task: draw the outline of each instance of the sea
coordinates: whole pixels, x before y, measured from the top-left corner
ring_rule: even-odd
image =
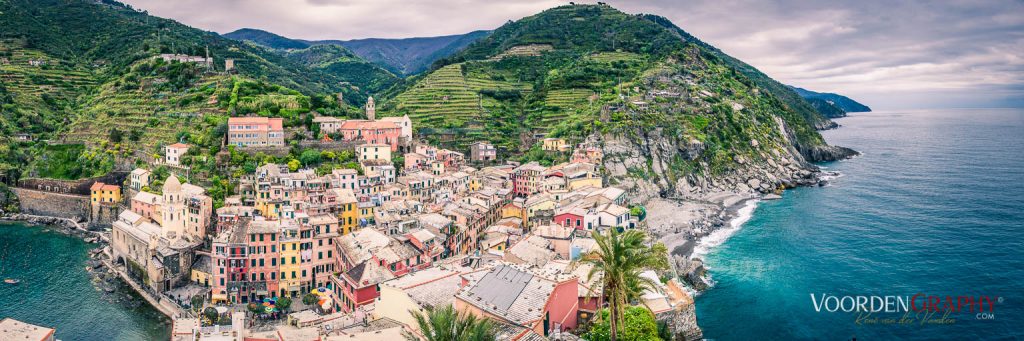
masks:
[[[863,153],[852,159],[820,164],[825,169],[841,173],[826,186],[788,190],[781,200],[762,201],[741,211],[733,226],[695,249],[703,253],[714,285],[696,298],[698,322],[708,340],[1024,340],[1024,109],[949,109],[858,113],[836,120],[842,127],[822,133],[830,144],[850,147]],[[932,302],[942,311],[928,311]]]
[[[0,278],[18,278],[21,282],[15,285],[0,282],[0,319],[9,317],[25,322],[56,329],[55,337],[60,340],[168,340],[170,336],[170,321],[124,285],[113,293],[106,293],[95,286],[86,268],[88,253],[95,245],[86,243],[78,237],[61,234],[55,228],[0,221]]]

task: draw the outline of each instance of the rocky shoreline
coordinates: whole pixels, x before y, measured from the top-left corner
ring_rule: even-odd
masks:
[[[733,228],[732,224],[740,224],[744,208],[754,209],[753,205],[760,201],[781,199],[784,193],[782,189],[774,191],[763,191],[758,181],[735,181],[723,180],[727,186],[736,186],[744,191],[728,190],[721,188],[710,188],[705,184],[702,189],[706,194],[700,197],[674,199],[652,198],[647,202],[648,218],[648,231],[656,240],[665,244],[670,253],[671,263],[678,277],[693,290],[695,296],[711,288],[713,284],[702,257],[695,253],[698,247],[707,248],[712,234],[726,228]],[[794,179],[782,180],[784,188],[819,186],[826,186],[831,178],[839,174],[818,169],[794,171]],[[681,329],[676,330],[677,335],[685,335],[687,340],[704,338],[696,320],[696,312],[691,308],[682,318]],[[747,219],[752,212],[747,212]]]
[[[109,255],[105,251],[108,247],[107,240],[103,232],[86,229],[84,224],[65,218],[42,216],[17,213],[7,214],[0,212],[0,221],[19,222],[31,225],[44,226],[48,229],[62,234],[79,238],[87,243],[99,245],[88,252],[89,259],[84,262],[85,271],[90,274],[92,283],[95,289],[104,293],[104,297],[114,303],[124,305],[131,309],[137,309],[148,303],[137,295],[118,275],[115,271],[107,266]]]

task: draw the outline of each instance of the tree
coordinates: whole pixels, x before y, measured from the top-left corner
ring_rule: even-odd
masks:
[[[321,153],[315,150],[311,149],[307,149],[300,154],[299,159],[301,163],[307,166],[315,165],[321,163]]]
[[[191,297],[190,302],[192,306],[192,309],[198,312],[202,307],[204,300],[205,300],[203,296],[199,295],[194,295],[196,296]]]
[[[276,303],[276,307],[282,311],[287,311],[291,304],[292,304],[292,300],[290,298],[286,297],[281,297],[277,299]]]
[[[203,315],[212,323],[216,323],[218,319],[219,315],[218,311],[214,308],[212,307],[208,307],[203,311]]]
[[[495,340],[497,331],[494,324],[491,320],[470,314],[459,314],[450,304],[439,309],[429,308],[424,312],[409,310],[416,322],[422,336],[403,330],[403,335],[407,340],[416,341],[423,339],[430,341],[483,341]]]
[[[294,172],[298,170],[298,169],[301,165],[300,161],[295,159],[291,159],[287,164],[290,172]]]
[[[264,312],[264,308],[259,304],[255,303],[250,303],[245,307],[254,315],[258,315]]]
[[[303,296],[302,300],[303,304],[307,305],[311,305],[316,303],[318,301],[319,297],[316,295],[312,293],[308,293]]]
[[[646,246],[647,236],[645,232],[638,230],[628,230],[620,233],[617,228],[609,228],[606,233],[592,233],[598,248],[583,255],[578,262],[593,265],[587,276],[587,281],[592,280],[594,276],[603,273],[602,284],[605,296],[608,298],[610,311],[609,321],[610,327],[610,340],[617,341],[617,334],[622,328],[624,308],[640,295],[645,288],[655,288],[657,283],[639,274],[646,270],[665,270],[669,268],[667,249],[662,243],[656,243],[651,246]]]
[[[116,128],[114,128],[110,130],[109,135],[109,140],[115,143],[120,143],[123,139],[123,132]]]
[[[659,333],[658,325],[653,314],[644,307],[638,306],[632,306],[625,309],[624,316],[625,323],[620,334],[618,334],[618,340],[629,341],[650,341],[663,340]],[[587,333],[582,335],[584,339],[591,341],[598,341],[611,340],[609,312],[609,309],[602,309],[599,314],[600,317],[590,329]]]

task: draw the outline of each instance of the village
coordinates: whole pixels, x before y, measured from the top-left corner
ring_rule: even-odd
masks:
[[[573,146],[558,137],[538,140],[545,152],[566,154],[569,161],[545,167],[537,163],[498,162],[497,148],[483,140],[472,144],[468,155],[416,141],[409,116],[376,118],[374,100],[368,98],[364,119],[314,118],[325,141],[335,136],[352,146],[359,168],[338,168],[319,176],[315,170],[270,162],[241,177],[234,192],[216,209],[206,188],[189,183],[187,172],[173,172],[164,179],[156,179],[153,171],[144,167],[133,170],[123,184],[96,182],[89,187],[93,216],[112,215],[108,247],[103,250],[108,266],[158,309],[173,319],[172,340],[331,340],[335,339],[390,340],[420,333],[414,313],[453,307],[456,312],[494,320],[501,340],[577,339],[573,332],[606,305],[601,273],[578,259],[598,247],[592,234],[645,228],[645,209],[628,201],[625,190],[607,185],[601,175],[602,153],[598,146],[583,144]],[[639,302],[662,320],[678,321],[692,314],[693,299],[678,279],[648,270],[641,275],[659,284],[647,289]],[[230,117],[225,143],[242,151],[284,145],[286,135],[280,117]],[[177,142],[166,146],[158,164],[188,171],[180,162],[193,146]],[[156,180],[163,182],[159,192],[150,188]]]

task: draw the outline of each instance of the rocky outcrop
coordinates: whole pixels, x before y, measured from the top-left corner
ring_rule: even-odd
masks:
[[[859,155],[859,152],[849,148],[839,146],[821,145],[805,148],[802,152],[804,158],[812,162],[822,162],[835,161],[850,158]]]
[[[740,155],[735,157],[732,169],[718,174],[711,174],[710,167],[703,159],[705,145],[695,140],[681,142],[675,137],[663,136],[660,128],[641,133],[641,138],[629,138],[621,136],[600,136],[605,155],[604,166],[610,183],[626,189],[634,201],[645,202],[651,198],[705,199],[709,196],[725,192],[755,195],[773,193],[792,187],[817,185],[820,181],[819,168],[807,162],[804,157],[793,148],[775,148],[752,155]],[[694,161],[699,169],[678,169],[679,160]],[[835,150],[837,155],[847,148],[837,147],[815,149],[820,151]],[[764,143],[757,141],[751,141],[752,146],[757,147]]]

